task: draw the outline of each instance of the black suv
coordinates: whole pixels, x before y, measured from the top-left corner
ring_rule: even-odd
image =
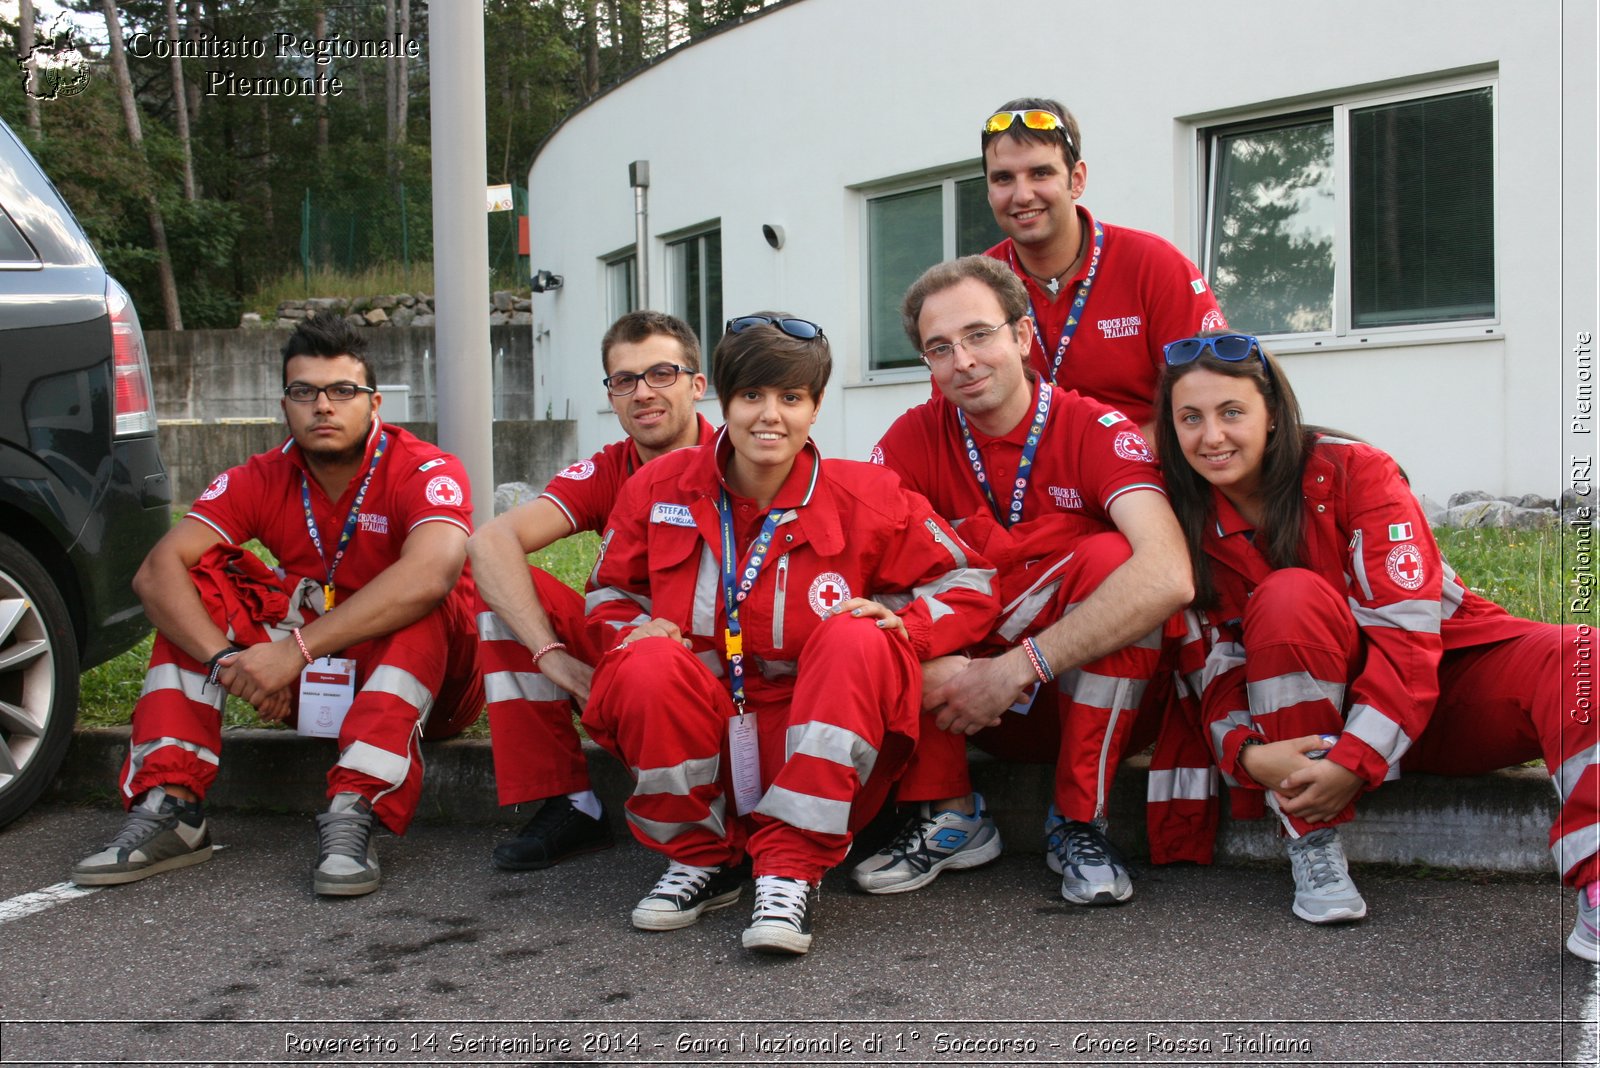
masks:
[[[106,271],[68,207],[11,129],[0,120],[0,825],[27,810],[59,770],[76,720],[80,671],[123,652],[150,630],[129,581],[147,552],[171,525],[171,490],[157,444],[153,395],[143,334],[129,296]]]

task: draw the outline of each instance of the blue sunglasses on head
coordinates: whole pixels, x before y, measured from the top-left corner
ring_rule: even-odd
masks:
[[[1227,334],[1218,336],[1185,338],[1168,343],[1163,348],[1166,366],[1173,367],[1187,365],[1209,351],[1222,361],[1235,363],[1247,361],[1253,353],[1258,357],[1270,379],[1271,369],[1256,337],[1242,334]]]

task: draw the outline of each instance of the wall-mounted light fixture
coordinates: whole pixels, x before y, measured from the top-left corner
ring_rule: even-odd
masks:
[[[778,224],[769,223],[762,225],[762,235],[767,244],[774,250],[781,250],[784,246],[786,237],[784,228]]]
[[[532,292],[541,293],[560,289],[564,282],[564,277],[547,270],[539,270],[533,276],[531,284]]]

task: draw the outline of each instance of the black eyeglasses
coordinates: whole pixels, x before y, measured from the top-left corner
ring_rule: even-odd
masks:
[[[1170,368],[1190,364],[1208,351],[1224,362],[1245,362],[1253,354],[1258,356],[1269,378],[1272,374],[1257,337],[1241,334],[1228,334],[1208,337],[1191,337],[1170,342],[1163,347],[1165,362]]]
[[[681,374],[696,374],[695,369],[673,364],[663,363],[652,366],[642,373],[618,372],[602,379],[602,383],[610,395],[619,397],[630,395],[636,391],[638,383],[641,379],[653,389],[664,389],[673,385]]]
[[[806,340],[825,336],[822,328],[814,322],[797,318],[782,318],[759,315],[749,315],[728,320],[725,328],[728,333],[738,334],[763,325],[772,325],[791,337]]]
[[[290,400],[297,403],[313,403],[320,394],[325,394],[332,402],[348,402],[361,393],[372,394],[377,393],[374,387],[358,385],[351,382],[338,382],[319,387],[307,383],[297,382],[284,387],[283,393]]]

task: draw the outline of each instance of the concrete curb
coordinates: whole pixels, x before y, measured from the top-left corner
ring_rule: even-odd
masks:
[[[1517,768],[1465,779],[1418,775],[1389,783],[1362,803],[1360,818],[1341,833],[1352,861],[1523,873],[1551,872],[1547,833],[1556,813],[1556,796],[1543,769]],[[299,737],[292,731],[252,728],[224,732],[224,767],[208,799],[209,808],[314,813],[325,807],[325,775],[336,756],[333,742]],[[424,744],[427,771],[418,817],[428,821],[518,824],[528,815],[496,804],[489,740],[476,738]],[[972,763],[975,788],[983,793],[1011,852],[1043,851],[1042,821],[1051,794],[1052,766],[1004,763],[974,752]],[[117,776],[129,745],[126,727],[77,730],[60,774],[46,796],[59,801],[115,804]],[[1128,760],[1116,778],[1108,806],[1113,838],[1131,857],[1148,858],[1143,809],[1147,774],[1146,758]],[[1217,845],[1218,862],[1283,858],[1275,821],[1232,822],[1225,815]],[[611,813],[618,833],[626,837],[621,803],[633,787],[620,762],[586,742],[592,780]]]

